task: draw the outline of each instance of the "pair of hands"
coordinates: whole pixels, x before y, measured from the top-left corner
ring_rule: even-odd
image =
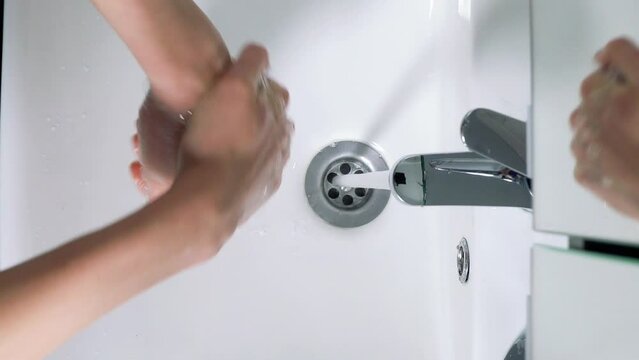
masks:
[[[595,193],[616,209],[634,218],[639,220],[639,48],[627,39],[618,39],[611,42],[595,56],[600,68],[584,80],[581,89],[582,103],[572,114],[570,122],[575,135],[570,148],[577,161],[574,174],[578,182]]]
[[[216,239],[228,237],[239,223],[246,219],[280,187],[283,168],[289,157],[290,139],[295,126],[285,117],[289,93],[277,83],[266,78],[265,73],[268,67],[268,55],[265,49],[256,45],[248,45],[237,60],[214,78],[209,87],[199,94],[197,104],[186,116],[178,114],[165,105],[170,102],[155,95],[153,87],[142,105],[137,123],[138,132],[133,136],[133,145],[138,157],[130,166],[131,174],[140,191],[153,201],[170,192],[187,201],[206,202],[214,207]],[[162,91],[162,97],[172,96],[170,91]]]

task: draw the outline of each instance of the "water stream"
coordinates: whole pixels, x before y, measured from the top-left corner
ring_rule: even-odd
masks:
[[[350,188],[361,188],[391,190],[390,179],[390,171],[386,171],[372,172],[361,174],[356,174],[342,175],[338,176],[333,180],[333,184],[338,186]]]

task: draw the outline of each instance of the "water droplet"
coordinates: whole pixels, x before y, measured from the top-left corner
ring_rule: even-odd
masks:
[[[83,72],[88,73],[90,71],[90,67],[86,65],[83,65],[82,68]]]
[[[45,122],[50,123],[52,121],[51,117],[46,117],[45,120]]]
[[[331,149],[332,148],[335,148],[337,144],[334,142],[330,144]]]
[[[296,169],[297,163],[295,162],[293,162],[292,167],[292,169]]]
[[[62,65],[61,67],[60,65],[60,70],[62,71],[66,71],[67,68],[66,65]]]
[[[56,125],[52,125],[50,128],[51,131],[54,132],[57,130],[58,126]]]
[[[81,120],[82,119],[86,119],[87,117],[87,116],[86,112],[82,112],[80,115]]]
[[[254,235],[255,235],[259,237],[265,237],[267,235],[267,231],[264,229],[260,229],[250,232]]]

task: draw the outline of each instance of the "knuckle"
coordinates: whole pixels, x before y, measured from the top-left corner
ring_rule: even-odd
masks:
[[[607,119],[610,124],[614,124],[618,122],[627,122],[633,113],[636,106],[637,99],[631,96],[628,92],[619,93],[612,97],[608,105],[608,110],[607,112],[609,115]]]
[[[251,43],[246,46],[246,51],[250,51],[251,52],[256,56],[260,57],[261,58],[268,58],[268,51],[263,45],[256,43]]]
[[[576,136],[572,141],[570,145],[570,148],[573,155],[576,159],[581,159],[582,156],[581,147],[578,142]]]
[[[587,171],[583,165],[578,163],[575,167],[573,171],[573,176],[578,183],[582,185],[588,184],[589,180],[589,176]]]
[[[594,75],[591,75],[588,77],[581,83],[580,88],[580,93],[582,98],[587,98],[590,93],[591,93],[592,89],[592,76]]]
[[[579,108],[578,108],[571,113],[569,120],[571,125],[573,129],[576,128],[579,123],[580,116],[581,112]]]
[[[606,45],[606,50],[612,53],[615,53],[630,47],[634,47],[633,43],[628,39],[624,37],[619,37],[609,42],[607,46]]]

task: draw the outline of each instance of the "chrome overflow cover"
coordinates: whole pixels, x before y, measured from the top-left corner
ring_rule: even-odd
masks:
[[[470,259],[468,243],[466,239],[463,237],[457,246],[457,267],[458,275],[460,283],[464,284],[468,282],[469,278],[470,264]]]

